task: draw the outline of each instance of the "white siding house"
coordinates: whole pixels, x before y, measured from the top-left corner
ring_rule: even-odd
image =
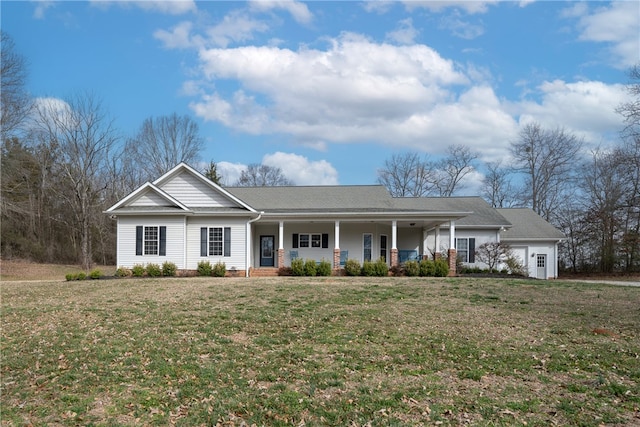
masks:
[[[557,277],[557,242],[563,235],[533,212],[526,212],[527,224],[518,221],[524,213],[493,209],[480,197],[440,198],[392,198],[383,186],[330,186],[248,187],[222,188],[183,162],[153,182],[145,184],[104,212],[117,221],[117,265],[129,268],[137,264],[172,262],[181,270],[195,270],[199,262],[224,263],[228,271],[235,271],[248,276],[257,271],[273,270],[290,265],[293,258],[330,261],[338,272],[347,257],[359,261],[384,259],[391,267],[408,260],[442,256],[449,259],[450,267],[455,274],[456,256],[461,257],[464,264],[479,265],[474,258],[476,248],[486,242],[507,240],[522,257],[532,277]],[[530,223],[539,224],[531,229]]]

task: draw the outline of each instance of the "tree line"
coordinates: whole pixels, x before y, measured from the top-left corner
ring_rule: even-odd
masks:
[[[122,136],[99,97],[90,92],[78,93],[64,100],[44,98],[32,99],[26,90],[27,69],[25,59],[16,52],[10,36],[0,31],[2,39],[1,111],[1,253],[3,258],[26,258],[42,262],[79,263],[88,270],[93,263],[115,264],[115,222],[102,212],[147,181],[154,180],[182,161],[198,166],[204,144],[197,123],[187,116],[175,114],[146,118],[133,136]],[[566,233],[562,256],[564,267],[576,271],[639,271],[640,265],[640,67],[631,68],[629,90],[635,100],[619,107],[626,124],[617,147],[595,150],[585,155],[582,140],[562,128],[546,129],[536,122],[525,125],[510,146],[512,164],[488,163],[480,165],[479,156],[466,146],[450,146],[445,157],[437,161],[415,152],[392,155],[378,171],[378,181],[396,197],[449,196],[459,194],[470,174],[485,168],[481,195],[494,207],[530,207]],[[251,163],[232,186],[296,185],[279,168]],[[219,185],[224,181],[215,161],[202,165],[201,172]]]

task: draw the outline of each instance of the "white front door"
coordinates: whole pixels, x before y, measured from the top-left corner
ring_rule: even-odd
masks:
[[[545,254],[538,254],[537,256],[536,267],[536,278],[541,279],[547,279],[547,255]]]

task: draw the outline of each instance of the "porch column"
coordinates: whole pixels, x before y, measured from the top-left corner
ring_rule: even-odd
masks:
[[[390,263],[391,267],[397,266],[398,264],[398,260],[397,237],[397,221],[393,219],[392,224],[392,230],[391,253],[391,261]]]
[[[333,264],[333,269],[340,269],[340,222],[335,220],[334,231],[334,239]]]
[[[456,270],[457,252],[455,248],[455,221],[450,221],[450,232],[449,238],[450,238],[448,254],[449,276],[454,276],[457,274]]]
[[[277,256],[278,254],[277,267],[284,267],[285,263],[284,258],[284,248],[283,244],[284,240],[284,221],[280,221],[279,224],[278,247]]]
[[[434,255],[434,259],[438,259],[441,257],[440,246],[440,225],[435,226],[435,244]]]

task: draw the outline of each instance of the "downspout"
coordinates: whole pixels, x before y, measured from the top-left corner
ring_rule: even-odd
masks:
[[[250,263],[250,259],[251,259],[250,255],[252,247],[251,243],[252,241],[251,224],[261,219],[261,217],[264,213],[264,211],[261,211],[256,218],[249,220],[246,224],[246,243],[245,264],[246,268],[245,273],[245,277],[249,277]]]

